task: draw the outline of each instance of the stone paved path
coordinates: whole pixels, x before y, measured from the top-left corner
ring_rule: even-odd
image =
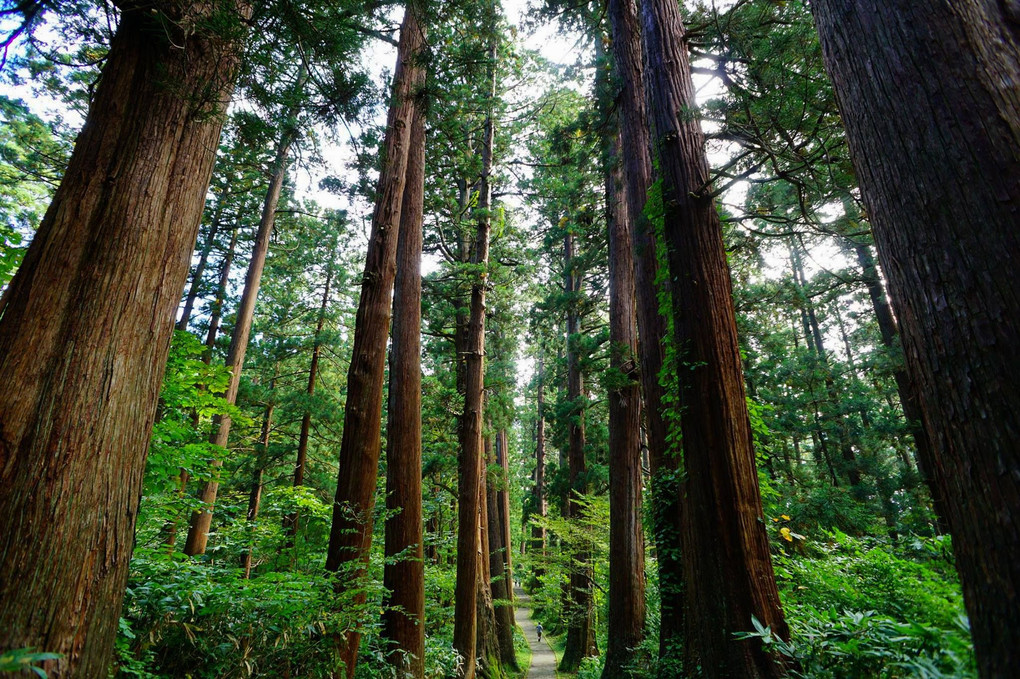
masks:
[[[531,665],[527,675],[527,679],[556,679],[556,657],[544,637],[539,643],[535,623],[531,618],[530,597],[520,588],[515,588],[515,597],[518,603],[515,610],[515,621],[522,629],[532,651]]]

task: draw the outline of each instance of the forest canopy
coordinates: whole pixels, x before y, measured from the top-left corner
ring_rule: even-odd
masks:
[[[1012,677],[1020,645],[1020,388],[1020,294],[1015,277],[1020,257],[1020,15],[1011,4],[977,0],[645,1],[324,0],[3,0],[0,4],[0,674],[48,677],[615,678],[801,679]]]

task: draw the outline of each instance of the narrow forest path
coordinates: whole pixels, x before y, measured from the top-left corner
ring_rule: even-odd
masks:
[[[516,601],[515,614],[516,624],[521,628],[528,643],[532,650],[531,664],[527,674],[527,679],[556,679],[556,659],[553,651],[545,639],[539,642],[535,623],[531,616],[531,604],[530,597],[519,587],[515,587],[514,592]]]

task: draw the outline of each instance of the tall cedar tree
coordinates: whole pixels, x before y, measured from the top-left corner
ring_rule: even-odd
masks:
[[[506,529],[504,503],[506,499],[506,476],[503,472],[502,461],[505,461],[505,432],[500,431],[495,434],[493,445],[487,447],[487,462],[492,470],[498,464],[499,476],[487,475],[486,494],[486,509],[488,516],[488,533],[489,548],[486,553],[489,563],[489,583],[494,604],[495,632],[500,664],[505,670],[518,669],[513,640],[514,629],[513,608],[510,602],[512,591],[509,580],[510,574],[508,559],[509,549],[509,537]],[[496,601],[503,602],[495,606]]]
[[[417,105],[412,123],[398,243],[393,312],[387,436],[386,495],[387,509],[392,512],[385,524],[385,555],[384,586],[388,593],[383,615],[383,636],[392,645],[388,657],[398,676],[424,678],[425,627],[424,612],[425,601],[422,520],[422,453],[420,329],[421,325],[421,275],[425,150],[425,114],[422,105]]]
[[[534,480],[535,512],[540,519],[545,519],[547,512],[545,481],[546,423],[545,418],[544,382],[545,376],[544,347],[541,347],[538,361],[537,376],[536,417],[536,432],[535,465]],[[546,533],[541,521],[537,521],[532,527],[532,548],[540,556],[544,557],[546,548]],[[536,569],[534,576],[539,578],[543,572]]]
[[[165,1],[146,3],[120,2],[121,15],[94,99],[62,181],[19,270],[0,300],[0,469],[0,649],[29,647],[64,654],[62,659],[45,663],[49,676],[104,676],[118,626],[147,452],[179,296],[186,279],[237,61],[243,3]],[[182,30],[216,25],[220,30]]]
[[[231,405],[236,401],[254,317],[254,311],[276,216],[276,212],[286,175],[290,149],[297,136],[297,129],[294,123],[297,111],[292,110],[280,135],[257,231],[226,359],[226,364],[231,370],[230,380],[224,398]],[[193,512],[184,549],[185,554],[193,556],[205,553],[219,486],[218,471],[222,466],[222,460],[216,458],[212,463],[214,476],[203,484],[199,492],[202,508]],[[210,438],[212,444],[226,449],[232,422],[228,415],[219,415],[214,418],[214,430]],[[304,78],[302,74],[297,79],[295,89],[299,95]]]
[[[348,373],[344,426],[339,457],[339,469],[326,562],[327,571],[336,573],[345,564],[355,565],[337,584],[338,588],[358,587],[357,582],[369,557],[372,535],[372,520],[381,442],[381,417],[384,371],[396,266],[397,245],[408,160],[410,134],[416,109],[414,95],[425,78],[420,52],[425,42],[414,3],[408,2],[401,29],[380,175],[354,336],[353,353]],[[347,634],[340,647],[340,659],[348,677],[353,677],[361,633],[355,629]]]
[[[1020,372],[1020,292],[1015,277],[1020,261],[1020,234],[1016,227],[1020,204],[1020,99],[1015,83],[1020,82],[1020,12],[1015,3],[986,0],[941,0],[921,5],[904,0],[847,2],[838,0],[812,2],[827,69],[833,80],[864,199],[900,325],[908,372],[918,388],[922,419],[931,439],[934,460],[930,472],[934,496],[944,501],[982,677],[1013,676],[1020,639],[1020,527],[1014,517],[1020,505],[1020,393],[1010,379]]]
[[[644,541],[641,516],[642,502],[642,475],[640,429],[641,419],[640,386],[636,379],[637,338],[633,260],[631,247],[629,214],[626,203],[626,189],[618,163],[623,148],[619,136],[614,136],[612,152],[607,159],[606,188],[609,258],[610,387],[608,396],[609,416],[609,486],[610,515],[609,538],[609,587],[608,636],[603,679],[634,676],[635,655],[643,639],[645,620]]]
[[[465,399],[460,429],[460,448],[458,464],[458,511],[454,630],[453,645],[463,658],[461,673],[462,679],[473,679],[475,672],[477,622],[476,613],[477,594],[476,587],[479,569],[479,549],[480,477],[483,467],[483,406],[486,291],[491,225],[492,189],[490,181],[493,159],[497,45],[494,6],[490,6],[491,18],[488,57],[488,111],[484,125],[482,144],[482,173],[479,181],[478,218],[471,263],[479,269],[472,285],[468,325],[463,348]]]
[[[664,359],[665,320],[660,313],[656,284],[658,277],[658,264],[654,229],[644,210],[652,180],[652,167],[646,106],[641,28],[635,0],[608,0],[607,12],[611,29],[616,76],[620,83],[618,105],[627,210],[632,240],[639,337],[640,373],[643,397],[650,471],[654,491],[656,553],[660,586],[660,655],[665,658],[679,652],[682,629],[682,608],[679,604],[682,584],[682,566],[680,560],[680,497],[673,487],[679,460],[667,448],[667,425],[663,415],[663,389],[659,381]]]
[[[647,0],[642,6],[651,124],[662,175],[664,228],[673,293],[672,297],[677,349],[680,353],[679,400],[687,506],[684,519],[685,672],[692,677],[698,671],[709,677],[778,677],[786,673],[782,663],[755,641],[737,640],[733,634],[750,628],[752,615],[784,639],[788,634],[775,582],[764,521],[739,351],[730,277],[719,218],[709,192],[709,170],[695,100],[683,25],[677,4],[668,0]]]
[[[567,465],[569,481],[565,506],[567,516],[578,521],[583,510],[582,496],[588,493],[585,431],[584,378],[581,367],[579,302],[583,281],[575,260],[574,234],[569,232],[564,237],[563,285],[568,298],[566,317],[567,363],[567,396],[572,408],[567,427],[568,433]],[[559,667],[561,672],[576,672],[583,658],[596,655],[592,600],[590,551],[581,545],[571,557],[571,566],[565,608],[567,633],[564,650]]]

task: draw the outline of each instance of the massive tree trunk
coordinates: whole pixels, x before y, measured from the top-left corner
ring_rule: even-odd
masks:
[[[608,394],[609,418],[609,487],[610,510],[609,543],[609,583],[608,638],[602,679],[637,676],[641,671],[633,667],[637,650],[644,636],[645,612],[644,539],[641,516],[642,503],[641,428],[640,388],[636,378],[637,334],[635,312],[634,274],[630,238],[630,225],[625,203],[625,189],[619,168],[607,166],[607,210],[609,254],[609,275],[610,369],[613,373],[613,385]],[[621,144],[618,136],[608,162],[615,165],[621,154]]]
[[[212,169],[225,106],[230,95],[238,45],[237,36],[177,31],[180,24],[203,26],[208,2],[150,2],[170,20],[130,2],[124,5],[96,94],[62,181],[19,270],[0,300],[0,439],[0,649],[31,647],[64,655],[44,664],[51,677],[104,677],[118,626],[147,452],[179,296],[185,282]],[[234,13],[241,4],[226,3]]]
[[[385,556],[384,585],[389,594],[384,606],[383,635],[392,645],[388,658],[399,676],[423,679],[425,646],[424,609],[425,603],[422,516],[422,451],[420,337],[421,315],[421,268],[424,186],[425,142],[424,109],[419,106],[415,111],[410,134],[405,188],[402,203],[393,307],[387,439],[387,470],[386,487],[387,509],[393,513],[385,524]]]
[[[503,568],[508,596],[508,600],[513,600],[513,573],[510,519],[509,471],[509,443],[506,429],[502,429],[497,433],[496,448],[496,461],[501,468],[502,482],[497,492],[498,500],[498,508],[502,532],[503,553],[502,554]],[[511,624],[511,629],[514,625],[514,614],[511,606],[509,617]]]
[[[761,502],[739,352],[730,278],[719,219],[709,193],[709,170],[698,116],[692,114],[696,106],[679,6],[669,0],[648,0],[642,5],[651,118],[662,175],[665,237],[667,241],[677,348],[681,353],[679,407],[686,481],[684,548],[686,621],[684,663],[687,674],[703,673],[705,677],[777,677],[786,673],[780,660],[766,652],[758,641],[735,639],[734,633],[751,629],[752,615],[783,638],[788,634],[773,573]]]
[[[461,679],[473,679],[475,671],[477,621],[476,616],[476,581],[478,577],[479,481],[483,459],[483,408],[486,293],[491,223],[492,193],[490,179],[493,162],[494,128],[493,109],[495,98],[497,44],[493,25],[489,53],[489,110],[484,127],[481,153],[482,171],[479,183],[478,220],[471,262],[481,270],[471,289],[470,314],[463,348],[465,400],[460,430],[460,453],[458,463],[458,514],[454,630],[453,645],[463,658]]]
[[[307,385],[305,392],[310,401],[315,392],[322,347],[322,335],[325,325],[334,270],[334,264],[331,260],[327,267],[322,298],[320,305],[313,342]],[[293,488],[303,487],[306,468],[312,416],[310,405],[306,405],[300,428],[293,481]],[[284,527],[288,534],[287,543],[288,547],[294,546],[300,523],[300,511],[296,510],[284,518]]]
[[[492,584],[490,530],[488,505],[489,487],[486,461],[491,458],[492,448],[492,437],[487,435],[484,439],[483,463],[480,471],[479,488],[479,514],[478,523],[479,527],[478,572],[476,584],[476,653],[477,659],[476,676],[488,679],[502,678],[501,653],[498,636]]]
[[[486,497],[488,550],[482,554],[489,562],[489,574],[488,579],[494,604],[495,632],[500,664],[504,670],[519,671],[513,641],[514,620],[513,607],[510,602],[512,595],[512,587],[509,581],[508,555],[509,545],[502,506],[506,491],[506,476],[501,472],[497,483],[487,475],[486,480]],[[487,462],[491,465],[501,464],[501,458],[505,458],[503,431],[496,432],[494,445],[486,445]]]
[[[664,362],[665,319],[659,313],[656,241],[653,226],[643,213],[652,179],[652,167],[646,107],[641,30],[635,0],[610,0],[607,7],[612,33],[612,43],[617,76],[621,84],[618,101],[627,212],[631,226],[639,338],[640,372],[654,508],[654,531],[660,590],[660,656],[664,659],[675,658],[680,652],[683,627],[681,546],[680,542],[681,498],[676,485],[679,460],[676,452],[668,449],[667,425],[664,418],[663,391],[659,378]],[[664,661],[659,664],[666,672],[672,663]]]
[[[982,677],[1013,676],[1020,632],[1020,528],[1015,516],[1020,503],[1020,392],[1011,379],[1020,372],[1020,293],[1015,276],[1020,263],[1020,183],[1020,96],[1015,83],[1020,82],[1020,14],[1015,3],[986,0],[942,0],[921,4],[898,0],[818,0],[812,3],[825,62],[834,84],[865,203],[900,324],[908,374],[918,387],[921,417],[933,446],[933,496],[943,497]]]
[[[357,580],[363,575],[371,547],[374,503],[381,443],[381,413],[387,338],[389,329],[398,237],[406,178],[410,134],[416,107],[414,98],[424,79],[424,70],[419,55],[424,39],[415,2],[408,2],[401,29],[391,102],[384,144],[384,153],[355,329],[352,358],[348,373],[343,435],[339,455],[339,470],[326,563],[327,572],[336,572],[347,563],[355,566],[337,586],[342,589],[359,587]],[[347,634],[340,647],[340,659],[345,667],[337,672],[353,678],[361,633],[355,629]],[[364,594],[358,594],[358,601],[364,600]]]
[[[289,150],[296,136],[296,129],[288,126],[281,134],[273,164],[269,183],[237,313],[225,365],[231,369],[230,381],[223,397],[231,405],[235,405],[254,316],[254,311],[275,219],[276,211],[287,169]],[[198,494],[204,509],[193,512],[184,550],[185,554],[192,556],[205,554],[219,483],[218,473],[222,465],[222,459],[214,459],[212,463],[213,477],[204,483]],[[214,430],[209,442],[225,449],[228,443],[232,419],[226,415],[219,415],[214,418]]]
[[[568,427],[568,445],[567,460],[569,483],[567,504],[568,516],[576,521],[581,521],[582,505],[579,498],[587,492],[587,468],[585,454],[585,408],[584,377],[581,370],[578,345],[580,340],[580,321],[577,297],[581,294],[582,278],[576,267],[573,234],[568,233],[564,239],[564,288],[570,297],[567,312],[567,397],[571,405]],[[572,561],[564,613],[567,629],[565,645],[559,668],[561,672],[575,673],[583,659],[596,654],[594,635],[590,551],[585,545],[578,545],[571,557]]]

